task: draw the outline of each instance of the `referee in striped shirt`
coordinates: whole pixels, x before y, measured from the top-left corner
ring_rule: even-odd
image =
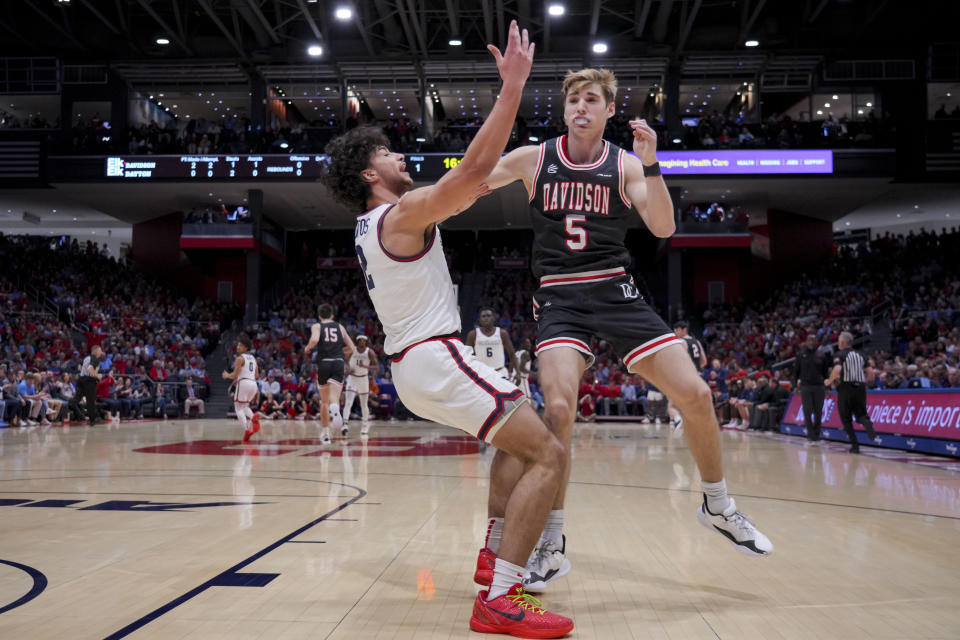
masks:
[[[825,384],[830,386],[839,379],[838,394],[838,411],[842,425],[851,443],[850,453],[859,453],[859,444],[853,426],[853,418],[865,428],[871,441],[877,436],[869,417],[866,404],[866,387],[865,360],[863,356],[852,348],[853,336],[848,332],[841,332],[838,339],[839,351],[835,359],[833,368]]]

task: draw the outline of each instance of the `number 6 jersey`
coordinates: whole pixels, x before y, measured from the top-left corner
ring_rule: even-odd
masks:
[[[384,204],[358,216],[355,231],[355,249],[363,271],[369,294],[385,333],[384,351],[389,355],[397,354],[407,347],[432,337],[459,333],[461,327],[456,295],[443,252],[439,229],[435,226],[423,249],[413,256],[397,256],[388,252],[380,241],[384,219],[396,205]]]
[[[543,142],[540,147],[531,205],[531,220],[535,235],[532,265],[533,274],[537,277],[630,267],[630,255],[624,244],[625,234],[638,215],[626,196],[624,166],[626,151],[604,140],[602,155],[593,163],[582,165],[574,164],[566,152],[567,139],[565,135]]]

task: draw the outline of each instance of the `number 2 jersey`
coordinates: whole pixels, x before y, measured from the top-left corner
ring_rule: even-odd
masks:
[[[531,220],[535,235],[532,265],[533,274],[538,278],[629,267],[631,259],[624,242],[627,229],[635,222],[638,215],[626,195],[624,169],[626,151],[606,141],[599,159],[589,164],[579,165],[571,161],[566,151],[567,135],[544,141],[540,146],[534,189],[531,200]]]
[[[435,226],[423,249],[413,256],[399,256],[392,254],[382,245],[381,236],[384,219],[396,205],[384,204],[358,216],[355,231],[355,248],[363,270],[369,294],[385,333],[384,352],[390,355],[395,355],[412,345],[436,336],[459,333],[461,326],[457,299],[442,247],[439,229]]]

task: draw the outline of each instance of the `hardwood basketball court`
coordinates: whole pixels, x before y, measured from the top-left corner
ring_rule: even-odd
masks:
[[[376,423],[365,443],[357,434],[321,447],[315,423],[267,422],[252,447],[239,445],[240,428],[234,420],[129,423],[96,427],[4,429],[0,433],[0,638],[189,638],[193,639],[402,638],[482,638],[467,626],[476,589],[470,578],[485,527],[487,474],[493,452],[459,431],[422,422]],[[960,618],[956,605],[960,582],[960,461],[864,447],[865,455],[851,456],[840,443],[804,448],[800,439],[724,431],[726,477],[738,504],[774,542],[776,553],[764,559],[742,556],[727,541],[697,524],[698,476],[683,439],[671,435],[669,425],[577,425],[566,529],[572,572],[542,595],[547,608],[575,619],[573,638],[701,639],[958,638]]]

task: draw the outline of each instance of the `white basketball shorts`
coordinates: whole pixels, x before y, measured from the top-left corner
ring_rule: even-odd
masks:
[[[349,391],[353,391],[358,394],[369,394],[369,376],[359,376],[347,375],[346,390]]]
[[[526,399],[522,391],[490,367],[480,362],[468,347],[457,338],[439,337],[416,344],[406,349],[393,359],[392,369],[394,384],[400,399],[408,409],[418,416],[460,429],[490,443],[496,432]]]
[[[242,379],[237,382],[235,394],[235,402],[242,403],[249,403],[253,401],[258,392],[258,388],[256,382],[250,379]]]

